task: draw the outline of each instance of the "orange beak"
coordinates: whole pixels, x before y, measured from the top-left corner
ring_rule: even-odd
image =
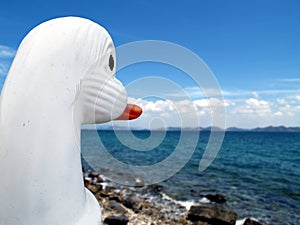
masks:
[[[116,120],[132,120],[138,118],[142,113],[142,108],[136,105],[132,104],[127,104],[127,105],[124,111],[120,116],[115,119]]]

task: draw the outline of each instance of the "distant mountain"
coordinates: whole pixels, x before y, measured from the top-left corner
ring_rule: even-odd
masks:
[[[168,127],[166,128],[159,128],[154,130],[159,130],[176,131],[182,131],[180,130],[189,131],[209,131],[213,130],[214,131],[222,131],[224,130],[218,127],[183,127],[185,128],[177,127]]]
[[[240,128],[236,127],[230,127],[226,129],[226,132],[300,132],[300,127],[295,127],[275,126],[269,126],[265,127],[259,127],[251,129]],[[166,128],[158,128],[153,130],[156,131],[182,131],[180,130],[189,131],[201,131],[206,132],[215,131],[219,132],[224,130],[218,127],[199,127],[201,128],[193,127],[188,127],[184,128],[178,127],[168,127]],[[147,129],[135,128],[131,128],[120,126],[100,126],[96,129],[103,130],[131,130],[140,131],[149,130]],[[85,129],[90,129],[88,128],[82,128]],[[91,129],[95,129],[94,127]]]
[[[250,130],[246,129],[235,127],[230,127],[226,129],[226,131],[233,132],[241,132],[248,131]]]
[[[249,129],[234,127],[230,127],[226,129],[226,132],[300,132],[300,127],[294,127],[276,126],[268,126],[266,127],[260,127]],[[200,131],[224,131],[220,128],[216,127],[208,127],[204,128],[200,128]]]
[[[300,132],[300,127],[294,127],[276,126],[270,126],[266,127],[261,127],[250,129],[241,128],[235,127],[230,127],[226,129],[226,132]],[[221,128],[217,127],[207,127],[193,128],[189,128],[171,127],[167,127],[169,128],[157,129],[159,130],[178,131],[182,130],[189,131],[205,131],[203,132],[210,131],[215,131],[219,132],[220,131],[225,131]]]
[[[259,127],[251,129],[246,129],[234,127],[230,127],[226,129],[226,131],[231,132],[300,132],[300,127],[294,127],[276,126],[268,126],[266,127]]]
[[[293,127],[277,126],[278,127],[271,126],[267,126],[269,127],[259,128],[251,129],[251,131],[256,132],[300,132],[300,127]]]

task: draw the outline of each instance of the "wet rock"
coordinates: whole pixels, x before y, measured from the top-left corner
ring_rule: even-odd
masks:
[[[108,196],[109,201],[110,200],[113,200],[117,202],[121,202],[121,198],[119,196],[115,195],[113,196]]]
[[[94,185],[98,187],[99,189],[100,190],[104,189],[103,186],[103,184],[101,183],[95,183]]]
[[[226,202],[225,196],[220,194],[208,194],[204,196],[212,202],[219,203],[217,204],[222,204]]]
[[[107,207],[111,209],[112,210],[113,210],[117,213],[121,214],[125,214],[127,211],[121,204],[115,201],[109,201],[107,205]]]
[[[229,211],[228,211],[214,207],[206,206],[192,206],[189,211],[188,213],[187,220],[189,220],[195,222],[197,221],[206,222],[212,225],[235,225],[237,219],[237,215],[235,212]]]
[[[262,224],[257,221],[253,220],[249,218],[247,218],[243,224],[244,225],[264,225]]]
[[[104,180],[101,175],[98,175],[97,179],[97,183],[101,183],[105,181]]]
[[[153,184],[149,186],[148,189],[149,189],[151,193],[156,194],[161,193],[159,192],[163,191],[163,186],[158,184]]]
[[[99,174],[100,173],[94,171],[89,173],[89,177],[94,178],[98,178]]]
[[[198,222],[193,222],[192,225],[210,225],[210,224],[206,222],[196,221]],[[189,222],[188,224],[190,224]]]
[[[211,207],[212,208],[204,210],[202,205],[202,211],[193,209],[194,205],[188,213],[184,205],[178,205],[175,203],[162,197],[163,186],[158,184],[150,185],[139,189],[125,186],[119,186],[100,175],[94,174],[89,170],[84,175],[85,186],[89,188],[94,193],[102,208],[102,218],[105,218],[105,225],[117,225],[121,224],[130,225],[217,225],[228,225],[233,224],[236,219],[236,215],[235,213]],[[255,221],[249,219],[244,221],[244,225],[262,225]],[[197,197],[203,197],[202,193],[192,188],[190,191],[192,195],[197,195]],[[215,195],[215,202],[223,201],[220,195]],[[142,186],[142,180],[134,180],[138,185]]]
[[[141,178],[137,178],[135,179],[135,183],[134,187],[139,188],[144,187],[145,186],[143,180]]]
[[[129,221],[127,217],[125,216],[108,216],[110,217],[106,217],[104,221],[105,224],[110,225],[127,225]]]
[[[92,178],[88,177],[84,177],[84,185],[87,186],[91,184],[92,182]]]
[[[110,187],[106,187],[106,188],[101,190],[100,195],[101,197],[108,198],[111,196],[115,196],[115,191],[114,193],[115,189]]]
[[[100,197],[104,198],[108,198],[112,193],[104,191],[101,191],[100,196]]]
[[[94,194],[95,194],[99,191],[99,187],[98,187],[94,185],[91,185],[91,184],[87,186],[88,189]]]
[[[140,209],[140,203],[139,199],[135,196],[130,196],[127,198],[122,200],[122,204],[127,208],[133,210],[134,212],[138,212]]]

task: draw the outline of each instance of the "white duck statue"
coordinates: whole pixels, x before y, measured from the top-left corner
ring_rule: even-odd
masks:
[[[127,95],[124,87],[115,77],[115,49],[111,37],[103,27],[87,19],[75,17],[65,17],[51,20],[41,24],[28,33],[20,45],[9,72],[2,90],[0,102],[0,177],[2,181],[0,187],[0,225],[99,225],[101,221],[101,213],[99,205],[95,197],[84,187],[82,174],[80,144],[81,124],[101,123],[116,119],[135,119],[142,113],[141,108],[135,105],[127,104]]]

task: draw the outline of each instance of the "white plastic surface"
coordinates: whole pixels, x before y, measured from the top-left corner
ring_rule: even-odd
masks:
[[[66,17],[48,21],[34,28],[23,40],[17,52],[1,93],[0,112],[0,225],[97,225],[101,223],[101,212],[97,201],[91,193],[84,188],[81,168],[80,149],[80,130],[81,124],[106,122],[119,116],[123,111],[127,102],[127,97],[125,89],[115,77],[115,51],[113,43],[109,35],[104,28],[89,20],[75,17]],[[110,54],[114,61],[113,71],[109,65]]]

